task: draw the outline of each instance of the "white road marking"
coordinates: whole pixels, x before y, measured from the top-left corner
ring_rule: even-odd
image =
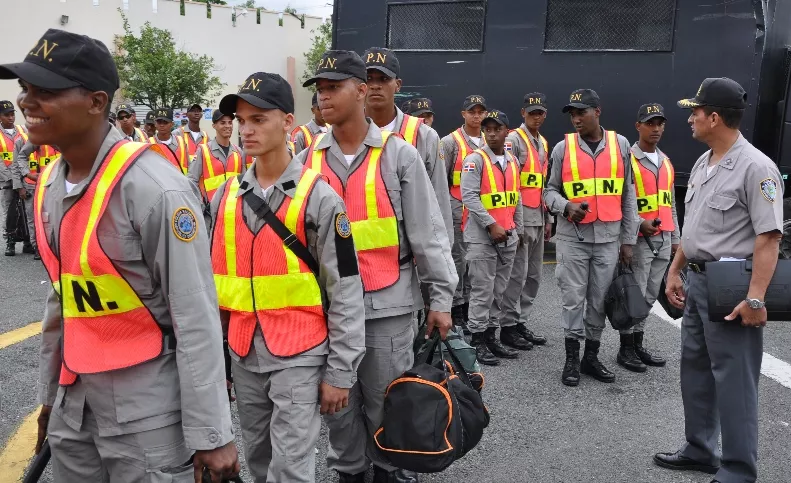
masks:
[[[764,352],[762,360],[761,373],[765,376],[770,378],[787,388],[791,389],[791,364],[777,358],[768,353]],[[675,320],[667,314],[657,301],[650,312],[652,313],[665,321],[679,328],[681,327],[681,319]]]

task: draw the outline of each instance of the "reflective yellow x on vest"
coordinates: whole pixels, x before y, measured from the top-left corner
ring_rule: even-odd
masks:
[[[540,157],[539,153],[530,140],[526,131],[520,127],[515,130],[525,144],[527,150],[528,156],[524,166],[522,167],[520,175],[520,185],[522,205],[531,208],[541,207],[544,182],[547,172],[548,162]],[[545,148],[545,153],[548,153],[546,141],[541,135],[540,139]]]
[[[671,232],[675,230],[672,214],[672,188],[674,180],[674,170],[668,159],[663,159],[658,178],[650,169],[644,167],[633,154],[630,156],[635,185],[637,200],[638,214],[644,219],[652,221],[659,217],[662,223],[657,227],[657,231],[666,231]]]
[[[240,155],[234,149],[230,149],[225,165],[217,158],[212,155],[207,144],[202,144],[200,147],[202,151],[203,171],[202,175],[204,188],[209,201],[212,200],[216,191],[226,180],[238,175],[242,172],[242,163]]]

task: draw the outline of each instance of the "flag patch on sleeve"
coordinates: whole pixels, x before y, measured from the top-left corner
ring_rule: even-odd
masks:
[[[465,172],[474,172],[476,167],[474,162],[465,162],[463,166],[462,171]]]
[[[507,141],[504,143],[504,147],[505,151],[511,152],[513,150],[513,146],[512,142],[508,141]]]

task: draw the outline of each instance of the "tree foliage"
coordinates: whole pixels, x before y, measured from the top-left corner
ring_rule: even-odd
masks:
[[[304,55],[306,68],[301,80],[305,81],[313,76],[315,70],[324,52],[331,49],[332,33],[332,24],[329,20],[311,31],[312,36],[312,43],[310,48]],[[315,90],[314,85],[309,88]]]
[[[121,12],[125,34],[117,37],[115,42],[116,48],[115,61],[118,68],[123,97],[135,104],[147,106],[152,109],[164,107],[177,108],[197,103],[203,105],[208,104],[220,94],[224,85],[214,73],[217,69],[211,56],[197,55],[177,48],[173,37],[169,31],[153,27],[147,21],[142,27],[138,36],[133,32],[125,15]]]
[[[257,9],[255,0],[246,0],[246,1],[238,6],[249,9]]]
[[[207,3],[219,5],[227,5],[227,2],[224,0],[193,0],[191,1],[196,1],[200,3]]]

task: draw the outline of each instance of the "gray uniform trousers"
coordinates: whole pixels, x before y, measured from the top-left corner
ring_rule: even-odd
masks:
[[[4,238],[6,234],[7,217],[11,203],[13,199],[13,191],[11,188],[11,183],[9,180],[6,187],[1,182],[0,184],[3,189],[0,189],[0,234]]]
[[[557,258],[556,275],[562,298],[562,307],[561,316],[565,337],[581,340],[586,338],[598,341],[605,326],[604,298],[613,279],[618,264],[620,243],[616,241],[604,243],[592,243],[558,240],[556,244]]]
[[[34,200],[35,186],[25,185],[27,193],[27,198],[23,200],[25,211],[25,217],[27,225],[30,242],[34,249],[37,249],[36,233],[34,219]]]
[[[453,299],[453,307],[463,305],[469,301],[471,286],[467,270],[467,263],[466,259],[467,247],[461,227],[462,221],[463,204],[454,198],[450,198],[453,219],[454,231],[454,241],[451,252],[459,279]]]
[[[648,305],[653,306],[658,296],[661,283],[670,261],[671,247],[671,240],[668,232],[663,242],[659,237],[655,237],[651,240],[658,252],[657,256],[653,255],[644,237],[639,237],[633,251],[634,255],[632,265],[632,269],[637,283],[641,289]],[[647,318],[639,321],[634,327],[620,331],[621,335],[636,332],[644,332]]]
[[[686,290],[686,307],[682,324],[682,346],[680,380],[684,407],[686,444],[681,448],[681,454],[706,464],[721,466],[715,478],[723,483],[742,483],[755,482],[757,477],[758,411],[758,387],[763,351],[763,329],[743,327],[737,322],[712,322],[708,320],[708,293],[705,274],[690,273]],[[722,452],[721,457],[718,447],[720,432],[722,433]]]
[[[258,373],[247,371],[234,360],[232,367],[240,424],[245,450],[245,458],[255,483],[285,483],[298,482],[311,483],[315,481],[315,449],[320,434],[321,420],[319,410],[319,386],[322,373],[322,366],[291,367],[272,372]]]
[[[544,226],[525,226],[523,233],[525,243],[517,248],[509,281],[502,300],[504,316],[500,323],[503,327],[514,326],[518,323],[526,325],[535,299],[539,289],[543,266],[544,244]]]
[[[348,407],[332,415],[325,415],[324,418],[329,430],[329,445],[327,459],[328,469],[350,474],[365,472],[371,463],[387,471],[396,470],[374,445],[373,435],[380,426],[384,413],[384,400],[386,389],[391,382],[412,366],[414,361],[413,344],[415,335],[412,320],[412,313],[395,316],[366,320],[365,337],[366,352],[358,369],[358,380],[350,390]]]
[[[194,483],[193,465],[191,459],[193,452],[186,447],[181,422],[161,428],[137,433],[106,437],[98,437],[98,428],[95,416],[86,404],[80,431],[75,431],[65,423],[56,410],[52,412],[48,428],[48,440],[52,450],[53,480],[58,483],[141,483]]]
[[[502,305],[503,295],[508,284],[518,243],[514,243],[510,246],[499,245],[505,263],[499,260],[495,249],[491,244],[477,243],[468,243],[467,258],[472,289],[470,295],[470,299],[468,328],[471,333],[482,333],[489,327],[499,327],[504,314]]]

